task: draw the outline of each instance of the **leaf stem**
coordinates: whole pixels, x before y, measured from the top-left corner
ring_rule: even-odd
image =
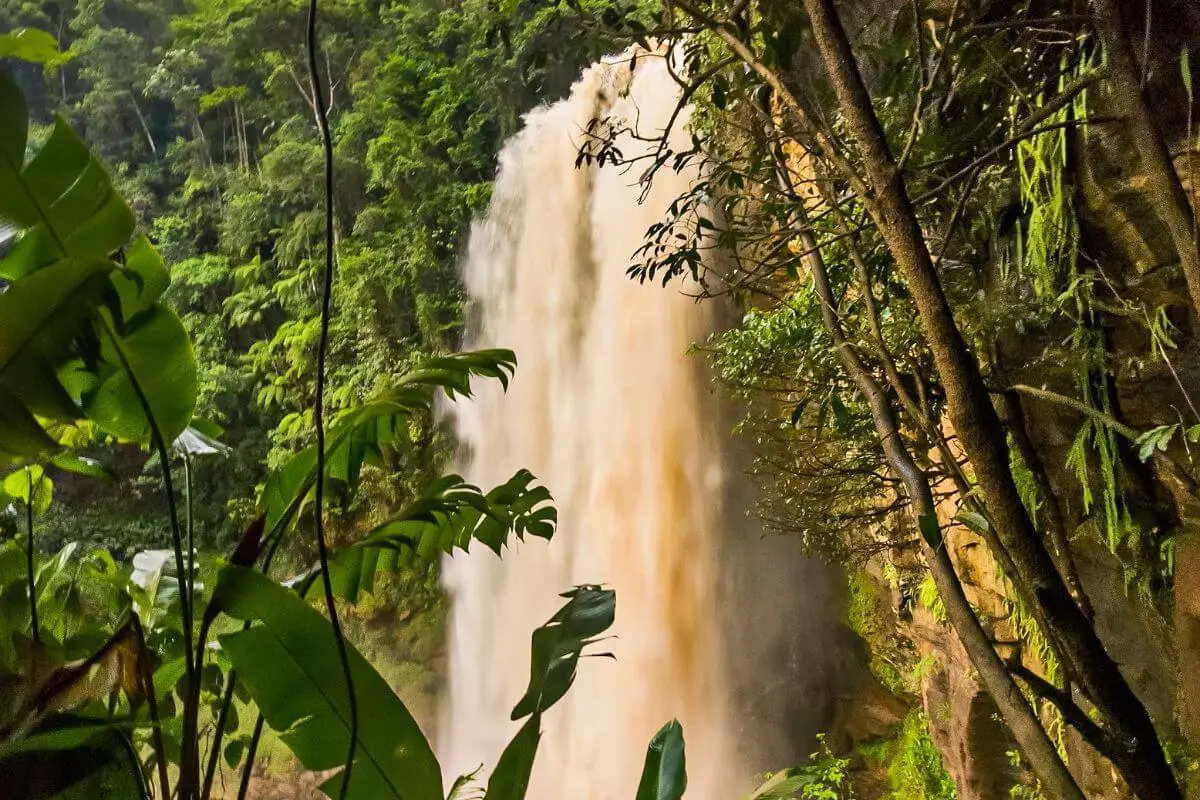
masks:
[[[195,563],[193,491],[191,456],[185,451],[182,456],[184,468],[186,503],[185,507],[187,546],[187,560],[186,593],[189,598],[194,598],[194,577]]]
[[[35,642],[40,642],[40,628],[37,608],[36,585],[34,566],[34,538],[33,519],[34,487],[32,470],[27,467],[25,471],[28,483],[28,493],[26,499],[26,561],[32,637]]]
[[[324,276],[322,292],[314,409],[317,455],[314,518],[325,600],[348,693],[349,729],[349,744],[339,797],[344,800],[348,795],[358,735],[358,709],[346,644],[338,616],[330,572],[323,517],[325,462],[325,376],[329,345],[334,273],[333,147],[328,118],[327,100],[321,89],[317,58],[317,38],[316,29],[318,0],[310,0],[307,21],[307,46],[308,66],[324,158],[324,203],[325,231]]]
[[[156,764],[163,800],[167,800],[171,795],[168,769],[155,688],[152,673],[146,656],[147,648],[143,629],[136,613],[131,612],[131,624],[139,643],[137,662],[138,673],[146,695],[151,722],[152,740]]]
[[[189,800],[194,797],[197,788],[195,755],[197,748],[195,731],[200,689],[196,676],[197,667],[193,650],[193,630],[192,599],[188,590],[186,567],[182,551],[182,536],[167,446],[152,408],[109,320],[101,313],[100,319],[134,391],[139,404],[144,411],[151,434],[151,442],[159,458],[167,501],[176,569],[180,583],[181,614],[184,639],[184,660],[187,685],[185,694],[181,764],[178,790],[181,800]]]
[[[237,796],[237,800],[246,800],[252,774],[252,770],[264,725],[264,717],[259,713],[247,750],[246,762],[243,768],[241,779]]]
[[[226,679],[226,686],[217,720],[207,764],[204,775],[201,796],[202,800],[207,800],[210,796],[213,783],[218,763],[221,753],[221,744],[232,704],[237,678],[236,671],[230,670]]]

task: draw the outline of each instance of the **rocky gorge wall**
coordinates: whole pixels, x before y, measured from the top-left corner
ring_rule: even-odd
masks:
[[[1100,637],[1155,720],[1188,797],[1200,797],[1200,509],[1195,486],[1172,476],[1167,459],[1190,471],[1196,445],[1175,434],[1152,459],[1130,440],[1117,437],[1119,491],[1127,500],[1128,531],[1114,548],[1096,512],[1084,513],[1084,487],[1069,456],[1085,418],[1076,408],[1027,396],[1022,403],[1026,427],[1066,516],[1075,566],[1094,613]],[[1101,310],[1095,321],[1103,337],[1112,379],[1107,393],[1111,416],[1139,432],[1177,424],[1182,430],[1200,421],[1200,333],[1168,234],[1155,216],[1124,125],[1099,125],[1071,143],[1083,243],[1106,285],[1112,302],[1162,311],[1171,340],[1160,358],[1153,355],[1149,321]],[[906,707],[920,706],[962,800],[1043,796],[1016,756],[1016,747],[974,675],[969,658],[951,628],[940,618],[936,593],[921,583],[922,569],[914,552],[891,550],[851,575],[851,625],[865,638],[876,679],[865,682],[854,705],[858,712],[840,721],[844,743],[867,742],[893,731]],[[1020,606],[979,534],[955,520],[957,504],[947,499],[939,509],[950,554],[972,604],[979,611],[1003,658],[1041,676],[1056,677],[1053,656]],[[1064,336],[1061,330],[1032,328],[1000,340],[994,357],[1008,374],[1009,384],[1024,384],[1071,397],[1077,377],[1045,357]],[[1088,798],[1128,797],[1112,770],[1046,702],[1041,715]],[[1197,208],[1196,172],[1200,159],[1190,148],[1177,90],[1151,91],[1180,175]],[[881,784],[868,763],[859,763],[867,787]],[[1093,465],[1088,489],[1098,497],[1103,477]],[[1118,112],[1097,92],[1097,113]]]

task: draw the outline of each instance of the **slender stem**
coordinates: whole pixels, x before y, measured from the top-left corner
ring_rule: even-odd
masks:
[[[201,796],[202,800],[207,800],[211,795],[211,791],[221,752],[221,745],[225,729],[232,704],[237,678],[236,671],[232,670],[227,675],[225,691],[222,698],[222,704],[220,709],[205,771]]]
[[[162,800],[170,800],[170,786],[168,769],[155,688],[147,659],[140,656],[137,660],[138,673],[147,699],[151,722],[151,734],[160,786]],[[136,613],[131,613],[131,624],[139,643],[139,653],[146,653],[144,632]]]
[[[195,562],[194,526],[192,468],[190,455],[185,452],[183,456],[185,483],[186,504],[185,508],[187,545],[188,552],[187,563],[188,570],[186,578],[186,587],[188,598],[194,597],[194,578]]]
[[[26,560],[29,602],[32,634],[34,642],[40,642],[40,628],[37,609],[36,586],[34,567],[34,534],[33,521],[34,485],[31,469],[25,468],[28,482],[28,493],[26,499]]]
[[[246,800],[252,774],[252,770],[264,725],[264,717],[259,713],[247,750],[246,762],[243,768],[237,796],[237,800]]]
[[[1110,415],[1088,404],[1071,397],[1049,390],[1022,384],[1017,384],[1010,387],[1014,392],[1073,409],[1113,431],[1133,443],[1141,436],[1141,432],[1121,422]],[[1151,459],[1168,473],[1187,491],[1196,496],[1200,496],[1200,484],[1177,462],[1166,453],[1155,448],[1150,455]]]
[[[195,796],[196,763],[195,718],[198,711],[200,686],[196,678],[197,667],[194,659],[192,601],[186,581],[186,566],[182,551],[182,535],[168,451],[162,432],[148,400],[109,321],[102,317],[102,323],[133,389],[138,402],[146,416],[151,435],[151,442],[159,458],[167,501],[175,562],[181,590],[180,604],[184,639],[184,656],[186,687],[184,707],[183,730],[179,792],[181,800],[189,800]]]
[[[317,454],[314,517],[317,543],[325,600],[348,693],[349,727],[349,744],[339,797],[343,800],[348,796],[358,736],[358,710],[347,647],[338,616],[330,572],[323,514],[326,447],[325,422],[325,377],[329,346],[334,272],[333,147],[325,95],[320,91],[320,78],[317,62],[317,38],[316,29],[318,0],[310,0],[307,23],[307,50],[309,74],[313,89],[313,97],[324,156],[325,255],[314,407]]]

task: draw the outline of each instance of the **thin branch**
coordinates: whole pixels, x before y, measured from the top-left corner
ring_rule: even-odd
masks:
[[[1057,687],[1021,664],[1010,665],[1010,671],[1023,682],[1039,697],[1053,704],[1062,715],[1063,719],[1069,724],[1098,752],[1103,754],[1115,746],[1111,736],[1102,728],[1088,717],[1086,713],[1077,705],[1066,691]]]
[[[972,32],[985,32],[1015,28],[1024,29],[1037,26],[1050,25],[1058,23],[1075,23],[1086,22],[1090,18],[1086,15],[1074,14],[1062,14],[1064,15],[1005,20],[988,23],[977,23],[970,26]]]
[[[1131,442],[1136,442],[1141,435],[1139,431],[1123,423],[1106,413],[1074,398],[1049,390],[1021,384],[1011,386],[1012,391],[1072,409],[1103,425]],[[1151,455],[1152,459],[1194,496],[1200,496],[1200,484],[1179,464],[1167,454],[1155,448]]]
[[[1055,130],[1083,125],[1091,125],[1118,122],[1120,118],[1108,116],[1102,116],[1056,122],[1030,129],[1019,128],[1017,133],[1004,142],[991,148],[982,155],[944,179],[935,187],[915,197],[912,201],[914,205],[919,205],[942,194],[956,181],[980,168],[996,157],[1011,149],[1024,140]]]

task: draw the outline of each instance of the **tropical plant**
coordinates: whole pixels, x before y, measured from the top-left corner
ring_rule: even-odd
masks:
[[[177,315],[160,301],[170,281],[166,266],[146,237],[134,235],[134,216],[95,157],[62,118],[30,158],[26,103],[12,78],[0,71],[0,216],[13,246],[0,263],[0,375],[4,504],[25,510],[24,542],[0,545],[0,589],[5,627],[0,653],[10,690],[0,714],[0,761],[22,796],[43,797],[117,792],[122,796],[209,798],[220,761],[243,770],[239,796],[244,796],[264,725],[269,725],[309,770],[341,769],[322,786],[333,798],[443,798],[441,768],[411,715],[377,671],[341,636],[334,599],[354,600],[381,571],[480,542],[499,554],[511,537],[552,537],[556,521],[549,494],[525,471],[487,494],[453,476],[436,481],[421,497],[356,541],[326,553],[321,524],[328,508],[352,502],[365,469],[407,445],[413,416],[430,412],[436,390],[469,396],[472,377],[507,381],[516,364],[512,352],[496,350],[434,359],[391,382],[369,401],[343,409],[325,428],[318,400],[316,442],[285,459],[266,479],[256,515],[227,559],[199,557],[179,522],[171,476],[172,451],[184,457],[190,507],[190,458],[225,448],[190,425],[198,393],[198,372],[191,342]],[[48,560],[35,552],[33,518],[50,507],[52,487],[45,464],[97,476],[105,473],[72,450],[84,432],[111,444],[128,443],[151,448],[162,472],[171,527],[171,550],[141,552],[127,571],[102,550],[82,554],[73,543]],[[523,798],[537,748],[542,714],[570,689],[582,651],[614,621],[615,594],[599,586],[581,586],[567,593],[565,606],[533,635],[531,680],[512,717],[527,719],[491,774],[486,797],[507,800]],[[286,582],[269,576],[273,558],[311,509],[321,560],[311,572]],[[678,800],[671,788],[683,779],[678,724],[652,742],[648,768],[661,776],[638,797]],[[5,53],[44,61],[50,49],[34,33],[0,38]],[[328,617],[310,606],[305,596],[317,577],[323,579]],[[251,710],[259,716],[248,739],[238,734],[238,718]],[[322,354],[328,328],[329,302],[322,313]],[[327,262],[332,268],[332,227],[327,225]],[[318,398],[325,378],[318,368]]]

